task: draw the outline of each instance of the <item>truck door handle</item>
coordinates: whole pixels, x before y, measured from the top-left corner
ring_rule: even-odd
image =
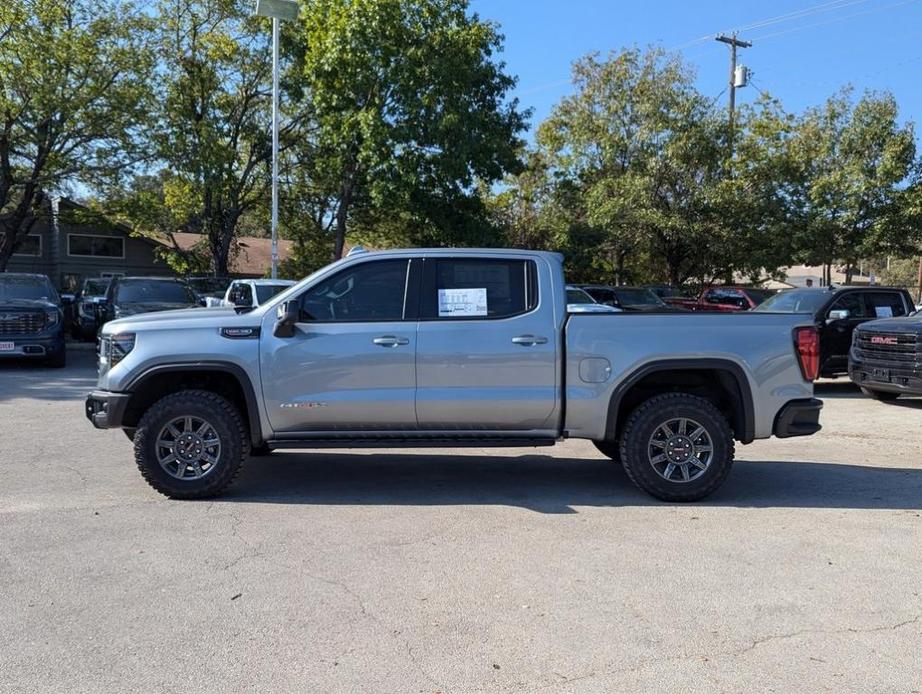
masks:
[[[384,347],[394,347],[409,344],[409,339],[388,335],[373,338],[373,344]]]
[[[544,337],[529,335],[523,335],[512,338],[512,343],[524,346],[532,346],[538,344],[546,344],[548,340]]]

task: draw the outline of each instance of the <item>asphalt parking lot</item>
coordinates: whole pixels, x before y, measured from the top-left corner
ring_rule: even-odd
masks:
[[[538,450],[284,452],[251,461],[230,495],[211,502],[174,502],[160,497],[144,483],[132,463],[130,443],[120,431],[96,431],[84,420],[82,398],[95,382],[91,352],[81,352],[61,371],[21,365],[0,365],[0,692],[383,692],[846,691],[914,692],[922,690],[922,398],[888,405],[865,399],[845,381],[821,384],[824,431],[812,438],[761,442],[741,448],[730,481],[708,501],[692,505],[662,504],[635,490],[621,470],[582,441]]]

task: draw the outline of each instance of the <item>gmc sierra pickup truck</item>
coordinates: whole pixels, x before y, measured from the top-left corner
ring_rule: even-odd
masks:
[[[202,498],[219,494],[232,482],[247,457],[282,448],[449,446],[544,446],[569,438],[590,439],[603,454],[621,463],[635,484],[654,496],[669,501],[696,501],[717,489],[730,473],[736,441],[808,435],[818,431],[821,402],[812,397],[818,362],[817,332],[809,316],[785,314],[653,313],[568,314],[561,255],[549,252],[488,250],[423,250],[358,252],[321,269],[256,309],[212,308],[164,312],[110,321],[100,333],[98,389],[86,398],[86,415],[97,428],[122,427],[134,443],[134,458],[144,478],[158,491],[173,498]]]

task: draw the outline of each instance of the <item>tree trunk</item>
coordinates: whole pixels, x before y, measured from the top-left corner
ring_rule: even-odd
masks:
[[[352,184],[344,184],[342,189],[340,201],[337,211],[336,220],[334,247],[331,260],[335,261],[342,258],[347,230],[347,226],[348,214],[352,199]]]

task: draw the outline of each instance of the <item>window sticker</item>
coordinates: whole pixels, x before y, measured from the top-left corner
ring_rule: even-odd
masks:
[[[891,306],[875,306],[876,318],[893,318],[893,310]]]
[[[461,288],[459,289],[438,289],[438,317],[456,317],[487,316],[487,288]]]

